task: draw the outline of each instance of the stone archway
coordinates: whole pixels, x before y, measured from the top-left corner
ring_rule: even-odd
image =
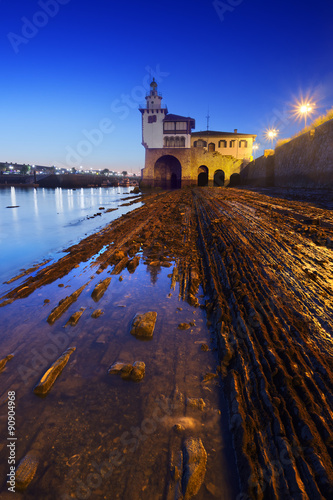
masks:
[[[181,173],[182,169],[180,161],[175,157],[171,155],[164,155],[158,159],[155,163],[154,168],[154,187],[160,187],[164,189],[176,189],[181,187]]]
[[[198,169],[198,186],[207,186],[208,184],[208,167],[204,165],[201,165]]]
[[[225,174],[223,170],[219,169],[215,171],[214,176],[214,186],[220,186],[220,187],[224,186],[225,178]]]

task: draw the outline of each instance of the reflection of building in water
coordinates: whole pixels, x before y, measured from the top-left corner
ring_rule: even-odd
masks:
[[[195,127],[195,119],[168,113],[168,109],[161,106],[162,96],[157,91],[157,84],[153,78],[150,88],[150,92],[146,97],[146,107],[140,109],[142,116],[142,143],[146,150],[145,161],[145,166],[142,170],[141,185],[145,187],[177,188],[189,185],[216,185],[221,186],[229,183],[231,174],[239,174],[242,167],[252,160],[252,148],[256,135],[252,134],[239,134],[236,128],[233,132],[218,132],[214,131],[192,132]]]

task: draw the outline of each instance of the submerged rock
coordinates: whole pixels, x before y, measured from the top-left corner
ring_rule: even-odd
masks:
[[[128,380],[138,381],[142,380],[145,375],[145,363],[141,361],[136,361],[132,365],[128,363],[118,362],[113,363],[108,370],[108,374],[112,375],[113,374],[119,374],[123,379]]]
[[[39,382],[34,388],[33,392],[37,395],[42,397],[47,395],[51,389],[54,383],[66,365],[71,355],[76,349],[76,347],[71,347],[64,352],[53,364],[42,377]]]
[[[105,313],[100,309],[98,309],[94,311],[91,315],[92,318],[97,318]]]
[[[94,301],[97,302],[102,298],[111,281],[111,277],[105,279],[96,285],[91,295]]]
[[[75,326],[78,322],[80,318],[85,310],[85,308],[81,308],[80,310],[72,314],[70,318],[66,324],[66,326],[71,325],[71,326]]]
[[[205,382],[206,382],[218,377],[219,376],[215,373],[211,373],[209,372],[204,376],[202,381]]]
[[[157,312],[151,311],[144,314],[138,314],[134,317],[130,334],[137,336],[146,337],[152,337],[154,332],[155,325],[157,317]]]
[[[0,360],[0,373],[4,370],[6,365],[8,361],[12,359],[15,356],[12,354],[7,355],[4,359]]]
[[[187,407],[198,409],[202,411],[206,406],[206,405],[205,401],[201,398],[198,399],[194,398],[188,398],[187,397],[186,402]]]
[[[25,490],[33,479],[37,470],[39,462],[39,458],[37,453],[30,451],[24,457],[20,462],[16,470],[15,475],[16,488],[21,491]]]
[[[178,325],[178,329],[182,330],[186,330],[190,328],[190,325],[186,323],[182,323]]]
[[[189,438],[184,442],[183,461],[183,470],[182,485],[184,500],[187,500],[197,494],[204,480],[206,470],[207,454],[202,442],[200,438]]]
[[[84,285],[74,292],[69,296],[59,302],[58,306],[52,310],[47,320],[49,324],[53,324],[70,306],[73,302],[75,302],[87,285],[88,283],[84,284]]]

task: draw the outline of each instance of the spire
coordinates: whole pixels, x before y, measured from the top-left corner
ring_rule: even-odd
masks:
[[[150,85],[151,90],[151,94],[153,95],[157,95],[157,82],[156,84],[155,79],[154,77]]]

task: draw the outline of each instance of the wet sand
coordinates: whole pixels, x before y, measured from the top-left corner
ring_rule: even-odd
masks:
[[[185,468],[179,463],[187,439],[200,439],[207,453],[207,467],[196,499],[296,498],[329,498],[333,491],[332,441],[333,419],[332,375],[333,213],[313,203],[272,197],[243,189],[199,188],[145,195],[145,204],[72,247],[60,261],[42,266],[8,284],[1,300],[1,358],[13,353],[1,375],[2,426],[6,435],[7,392],[16,390],[17,432],[17,462],[31,450],[39,465],[22,498],[128,498],[135,499],[180,498],[185,486],[179,475]],[[72,346],[77,348],[44,400],[33,394],[33,387],[63,352]],[[158,312],[153,339],[144,341],[130,334],[133,316],[150,311]],[[115,361],[130,363],[145,361],[146,375],[139,383],[106,373]],[[1,479],[7,474],[5,446],[1,450]],[[105,291],[93,293],[99,283],[105,284]],[[7,494],[4,478],[2,494]]]

